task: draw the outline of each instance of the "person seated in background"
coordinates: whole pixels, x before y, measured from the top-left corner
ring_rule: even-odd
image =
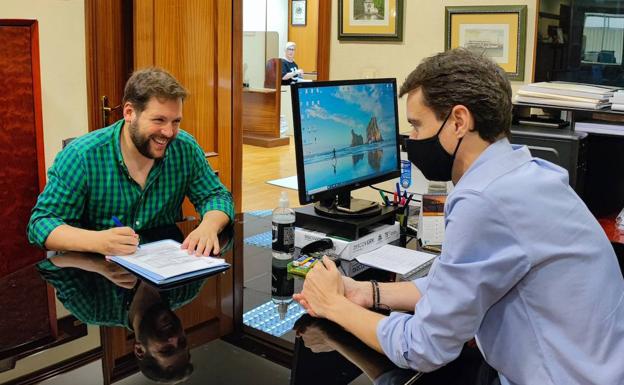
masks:
[[[294,60],[296,45],[294,42],[287,42],[285,48],[285,55],[281,62],[282,67],[281,69],[282,81],[281,85],[287,85],[295,83],[303,79],[303,75],[304,71],[298,67],[297,63]]]
[[[29,242],[51,250],[89,252],[107,255],[128,255],[135,252],[139,243],[138,231],[173,224],[181,219],[181,205],[187,195],[201,216],[201,224],[183,240],[182,247],[198,255],[219,254],[218,233],[233,220],[234,211],[232,197],[214,173],[206,160],[204,152],[192,136],[180,128],[183,104],[187,92],[171,74],[160,68],[147,68],[134,72],[125,85],[123,101],[123,119],[105,128],[94,131],[74,140],[58,154],[48,173],[47,183],[34,208],[28,226]]]
[[[386,354],[396,365],[426,372],[432,371],[456,359],[465,342],[474,337],[485,359],[498,373],[502,385],[624,384],[624,282],[614,250],[598,222],[569,185],[567,172],[559,166],[532,156],[526,146],[512,146],[509,141],[512,116],[511,86],[503,70],[490,59],[462,49],[454,49],[427,58],[407,77],[400,90],[400,96],[407,95],[406,112],[412,131],[406,143],[408,158],[429,180],[442,181],[452,180],[455,185],[445,204],[445,236],[440,256],[435,260],[427,277],[410,282],[381,283],[356,281],[341,276],[334,263],[326,257],[307,274],[302,292],[294,296],[310,313],[337,323],[375,349]],[[392,312],[388,317],[366,309],[373,307],[410,311],[414,313]]]

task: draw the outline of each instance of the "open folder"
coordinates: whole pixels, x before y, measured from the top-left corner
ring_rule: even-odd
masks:
[[[120,265],[141,279],[159,288],[169,288],[210,276],[229,269],[230,265],[221,258],[189,255],[187,251],[181,249],[181,243],[168,239],[156,242],[144,244],[133,254],[126,256],[111,256],[110,260]]]

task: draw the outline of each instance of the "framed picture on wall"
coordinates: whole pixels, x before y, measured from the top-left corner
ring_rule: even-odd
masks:
[[[513,6],[474,6],[446,7],[445,28],[445,49],[447,50],[459,47],[464,47],[476,53],[485,55],[493,60],[504,69],[508,76],[509,80],[516,80],[520,81],[524,79],[526,40],[527,5]]]
[[[338,39],[350,41],[402,41],[403,31],[403,0],[338,0]]]
[[[306,20],[306,0],[292,0],[291,21],[291,25],[296,26],[305,26],[307,21]]]

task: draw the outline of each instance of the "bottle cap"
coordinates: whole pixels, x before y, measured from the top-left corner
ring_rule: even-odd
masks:
[[[280,196],[279,203],[279,207],[284,208],[285,208],[289,207],[289,199],[288,195],[286,191],[282,191]]]

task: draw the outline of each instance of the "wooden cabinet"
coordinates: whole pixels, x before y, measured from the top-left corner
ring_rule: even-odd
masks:
[[[2,236],[0,240],[0,308],[3,314],[0,320],[0,371],[12,368],[16,358],[23,356],[54,340],[57,333],[53,294],[39,278],[31,265],[45,257],[44,251],[29,244],[26,233],[30,212],[45,181],[38,37],[38,25],[36,20],[0,20],[0,84],[3,90],[0,96],[0,155],[3,160],[0,166],[0,214],[2,218]]]

